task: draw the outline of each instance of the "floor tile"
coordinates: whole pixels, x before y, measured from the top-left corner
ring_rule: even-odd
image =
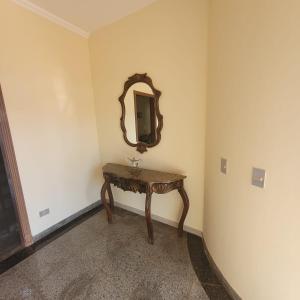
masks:
[[[195,300],[200,298],[201,299],[209,299],[204,289],[199,281],[200,280],[194,280],[194,283],[193,281],[189,296],[189,300]]]
[[[0,276],[0,299],[2,300],[23,299],[42,300],[44,299],[42,295],[38,290],[28,279],[29,278],[25,276],[17,269],[13,268],[8,271]]]
[[[162,300],[208,299],[200,283],[197,286],[198,279],[191,263],[187,245],[187,236],[178,237],[176,229],[154,221],[155,245],[148,244],[146,223],[143,217],[116,208],[113,224],[108,224],[105,211],[101,211],[51,242],[47,245],[5,273],[0,278],[1,298],[6,299],[110,299],[134,300],[149,299]]]
[[[215,285],[203,284],[205,290],[209,298],[209,299],[216,300],[231,300],[231,298],[227,293],[223,286],[219,285]]]

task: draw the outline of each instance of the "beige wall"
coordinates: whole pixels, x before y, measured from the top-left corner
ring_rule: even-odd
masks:
[[[99,137],[101,141],[101,151],[102,163],[111,162],[128,163],[127,157],[132,156],[143,158],[142,166],[162,170],[178,172],[187,175],[186,186],[191,205],[186,224],[197,230],[202,230],[203,198],[204,152],[205,122],[207,43],[207,0],[161,0],[142,10],[98,31],[91,36],[90,43],[93,78],[96,102],[96,114]],[[127,78],[135,73],[146,73],[152,78],[155,86],[162,91],[160,106],[164,119],[164,125],[161,143],[141,156],[135,149],[130,147],[124,142],[120,125],[121,108],[118,98],[123,90],[123,85]],[[165,195],[153,195],[152,213],[177,222],[182,208],[182,202],[176,192]],[[144,209],[144,195],[139,195],[114,189],[115,197],[118,201],[135,208]]]
[[[89,59],[88,41],[16,5],[10,0],[0,0],[0,35],[1,39],[0,54],[0,78],[8,114],[22,184],[32,232],[35,235],[47,228],[99,199],[98,193],[99,187],[96,174],[99,160],[99,155]],[[46,208],[50,208],[50,215],[40,218],[38,212]]]
[[[212,0],[210,13],[209,78],[207,129],[207,158],[204,235],[211,254],[229,282],[237,291],[243,299],[251,300],[300,299],[299,270],[300,241],[299,237],[300,221],[300,190],[299,186],[300,170],[300,120],[299,116],[300,106],[300,34],[300,2],[295,0]],[[268,171],[265,190],[250,186],[252,166],[264,168]],[[221,175],[219,169],[221,156],[229,160],[228,176]]]
[[[142,157],[144,167],[182,173],[188,176],[186,184],[191,204],[186,224],[196,230],[202,230],[204,181],[205,141],[206,134],[206,160],[204,234],[210,253],[228,281],[243,299],[300,299],[300,290],[298,282],[300,265],[298,255],[300,251],[299,232],[300,165],[298,158],[300,151],[299,133],[300,53],[300,3],[295,0],[210,0],[209,45],[207,41],[208,0],[161,0],[146,8],[94,33],[90,40],[90,54],[88,47],[88,41],[17,6],[8,0],[0,0],[0,79],[6,104],[32,232],[36,234],[92,203],[98,199],[98,183],[99,161],[128,163],[127,156]],[[148,72],[157,88],[162,91],[160,106],[164,119],[161,144],[141,155],[123,141],[119,121],[121,110],[118,100],[127,77],[137,72]],[[175,191],[167,195],[153,195],[153,213],[172,221],[177,221],[183,204]],[[134,208],[144,209],[144,196],[114,190],[116,200]],[[265,168],[267,172],[266,188],[261,190],[250,185],[252,166]],[[224,177],[219,171],[221,156],[229,160],[228,174]],[[50,207],[50,215],[40,219],[37,212]],[[96,105],[96,123],[90,67],[91,61]],[[207,82],[207,49],[209,49],[209,65]],[[96,130],[101,143],[100,158]],[[207,124],[206,119],[206,99],[208,99]]]

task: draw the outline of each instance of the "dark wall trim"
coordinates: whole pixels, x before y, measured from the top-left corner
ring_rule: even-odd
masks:
[[[5,106],[3,94],[0,85],[0,145],[3,155],[5,163],[5,166],[9,182],[11,193],[13,197],[16,208],[17,213],[18,221],[20,225],[21,233],[22,246],[24,247],[28,246],[32,244],[32,238],[24,197],[16,159],[10,128]]]
[[[233,300],[242,300],[242,299],[232,287],[225,278],[223,274],[218,267],[214,261],[208,250],[206,243],[204,238],[203,237],[203,241],[204,249],[205,253],[210,265],[213,270],[215,274],[222,284],[226,290]]]
[[[56,224],[52,226],[38,234],[34,236],[33,237],[33,241],[34,243],[42,239],[61,228],[62,227],[76,219],[88,212],[100,206],[102,202],[100,201],[102,200],[99,200],[94,203],[88,206],[72,215]]]
[[[49,230],[47,235],[43,237],[39,236],[40,239],[36,241],[32,245],[21,250],[5,260],[0,262],[0,274],[5,272],[12,267],[33,254],[47,245],[76,226],[80,224],[95,214],[102,210],[103,207],[99,200],[97,202],[91,205],[63,221],[69,221],[63,225],[60,221],[60,227],[56,227],[56,230],[51,232],[51,234]]]

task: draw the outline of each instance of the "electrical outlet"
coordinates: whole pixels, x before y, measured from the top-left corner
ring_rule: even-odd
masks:
[[[220,170],[223,174],[227,174],[227,159],[223,158],[221,158],[221,166]]]
[[[40,210],[39,215],[41,217],[43,217],[49,214],[50,212],[49,208],[46,209],[41,211]]]

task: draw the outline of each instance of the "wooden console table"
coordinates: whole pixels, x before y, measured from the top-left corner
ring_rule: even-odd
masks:
[[[145,211],[148,233],[148,241],[151,245],[154,242],[152,220],[151,219],[151,199],[152,193],[164,194],[176,189],[181,196],[184,206],[181,218],[178,227],[178,232],[179,236],[182,236],[183,230],[183,226],[189,207],[189,200],[184,188],[184,184],[183,182],[186,176],[144,169],[109,163],[103,167],[103,174],[105,181],[101,190],[101,198],[107,213],[108,222],[112,223],[112,211],[114,208],[114,201],[110,183],[126,191],[138,192],[146,194]],[[107,191],[110,203],[108,204],[105,195]]]

